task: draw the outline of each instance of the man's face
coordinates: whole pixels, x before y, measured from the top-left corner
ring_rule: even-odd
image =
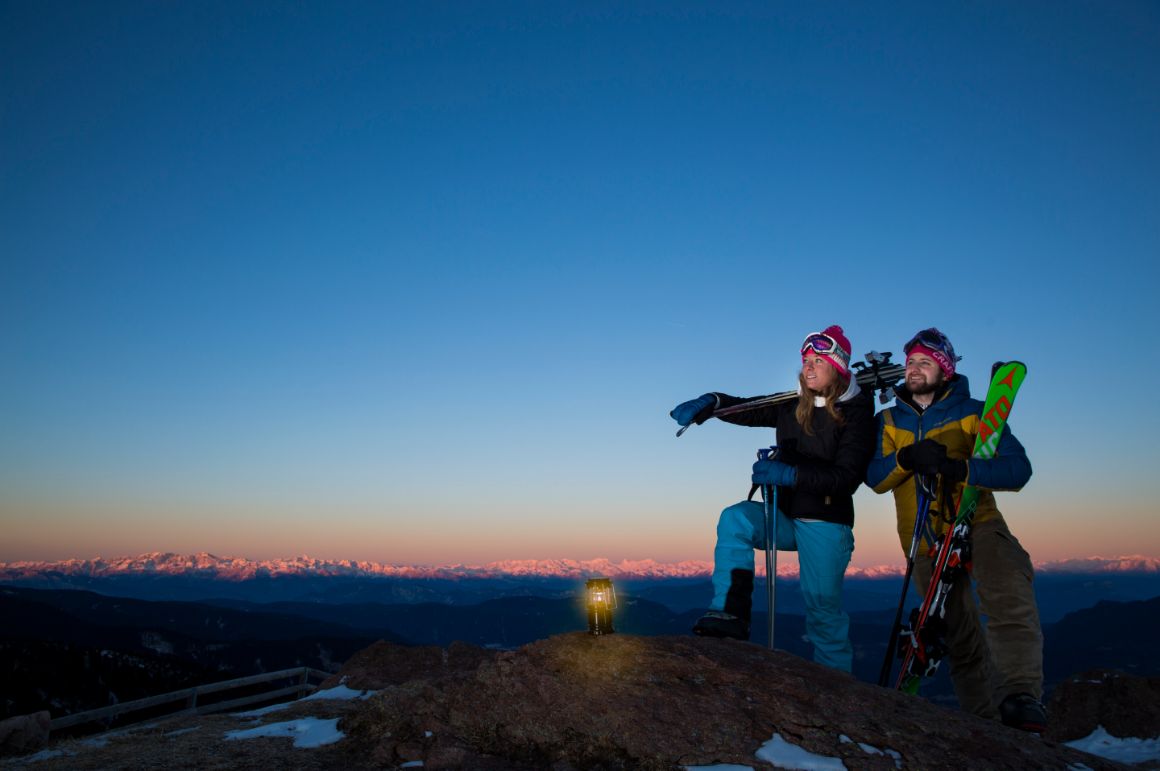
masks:
[[[937,362],[928,355],[916,352],[911,354],[906,361],[905,381],[907,389],[913,394],[920,395],[934,392],[946,381]]]

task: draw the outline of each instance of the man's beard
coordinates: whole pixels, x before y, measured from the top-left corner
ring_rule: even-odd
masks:
[[[936,392],[941,386],[942,382],[929,383],[924,380],[920,381],[911,380],[907,380],[906,385],[908,391],[913,395],[923,395]]]

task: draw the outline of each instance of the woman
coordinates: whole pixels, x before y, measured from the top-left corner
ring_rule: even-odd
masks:
[[[776,460],[760,460],[753,466],[753,483],[778,486],[777,550],[799,552],[800,582],[806,608],[806,628],[817,662],[849,673],[853,664],[848,619],[841,605],[842,580],[853,550],[853,494],[863,479],[874,450],[874,420],[872,400],[860,389],[850,372],[851,346],[840,325],[807,336],[801,347],[802,365],[798,400],[736,413],[719,418],[738,425],[775,427],[778,449]],[[708,612],[693,627],[698,635],[749,639],[754,568],[753,548],[764,548],[764,515],[761,503],[747,500],[724,509],[718,522],[713,575],[714,596]],[[705,421],[716,409],[738,405],[763,397],[739,398],[711,392],[676,407],[670,414],[680,425]]]

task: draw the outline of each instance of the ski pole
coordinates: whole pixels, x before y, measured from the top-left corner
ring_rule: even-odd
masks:
[[[776,485],[764,484],[762,488],[764,515],[764,542],[766,562],[767,586],[767,619],[768,649],[774,650],[776,560],[777,490]],[[758,459],[765,460],[776,458],[777,447],[758,450]]]
[[[940,541],[932,566],[931,579],[913,624],[912,634],[912,644],[908,646],[894,688],[912,694],[917,693],[922,677],[932,675],[938,664],[938,659],[931,660],[927,643],[923,638],[923,632],[933,612],[939,618],[943,614],[949,586],[943,579],[951,554],[955,548],[955,536],[959,525],[950,523]],[[950,511],[957,511],[959,507],[954,504],[950,485],[943,483],[943,515]],[[923,650],[918,662],[925,667],[922,673],[911,672],[912,664],[921,646]],[[969,521],[965,524],[969,531]]]
[[[769,649],[774,650],[774,583],[777,579],[777,485],[761,485],[761,498],[766,506],[766,612],[768,616],[766,623],[766,630],[769,634]]]
[[[878,683],[882,687],[887,687],[892,666],[901,625],[901,619],[907,595],[907,591],[914,567],[919,542],[927,520],[933,494],[929,487],[930,481],[926,475],[914,475],[919,491],[918,504],[912,540],[908,554],[901,596],[894,620]]]

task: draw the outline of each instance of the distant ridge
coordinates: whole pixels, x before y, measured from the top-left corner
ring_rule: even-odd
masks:
[[[1074,558],[1040,563],[1036,563],[1035,569],[1046,572],[1075,573],[1106,573],[1139,572],[1155,573],[1160,571],[1160,559],[1138,555],[1109,558],[1096,556],[1083,558]]]
[[[291,576],[318,576],[448,580],[513,577],[526,578],[581,578],[597,575],[619,578],[655,579],[702,578],[710,575],[712,564],[706,561],[659,562],[651,559],[611,561],[607,559],[577,560],[564,559],[499,561],[477,566],[460,565],[432,566],[387,564],[367,561],[318,559],[307,556],[253,561],[243,557],[221,557],[204,552],[191,555],[157,552],[125,557],[0,563],[0,581],[12,581],[48,574],[98,578],[135,575],[180,576],[232,581]],[[1160,558],[1131,555],[1107,558],[1096,556],[1035,563],[1040,573],[1160,573]],[[850,566],[846,576],[864,578],[884,578],[901,575],[903,568],[901,558],[898,564],[864,568]],[[778,571],[778,576],[790,578],[798,576],[796,566],[784,564]],[[764,573],[759,559],[758,573]]]

